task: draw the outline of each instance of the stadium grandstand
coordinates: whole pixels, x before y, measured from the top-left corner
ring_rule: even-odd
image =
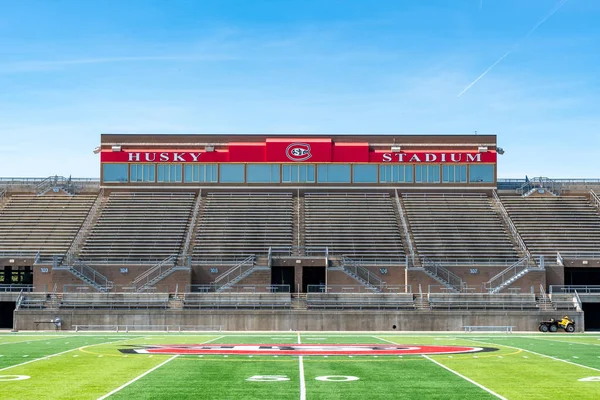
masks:
[[[544,178],[497,180],[497,164],[502,153],[494,135],[306,135],[298,137],[251,135],[129,135],[102,134],[99,152],[100,179],[52,178],[0,178],[0,324],[17,329],[36,329],[39,323],[60,316],[63,330],[82,325],[109,326],[117,324],[211,326],[242,330],[318,330],[461,329],[464,325],[509,326],[524,330],[536,329],[538,321],[567,310],[576,318],[578,328],[600,328],[600,188],[600,180],[565,180]]]

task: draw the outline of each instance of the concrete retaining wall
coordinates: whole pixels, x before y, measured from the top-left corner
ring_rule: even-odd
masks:
[[[539,322],[553,317],[557,318],[561,317],[559,312],[524,311],[344,311],[262,310],[258,311],[238,310],[227,311],[217,310],[154,310],[111,311],[96,310],[20,310],[16,312],[16,330],[36,330],[35,321],[48,321],[56,316],[63,319],[62,329],[71,330],[76,325],[170,325],[193,327],[221,326],[223,330],[248,331],[292,330],[309,331],[451,331],[462,330],[465,325],[487,326],[512,325],[519,331],[537,331]],[[583,313],[570,312],[570,317],[574,319],[578,331],[583,331],[584,327]],[[40,329],[49,329],[47,325],[40,325]]]

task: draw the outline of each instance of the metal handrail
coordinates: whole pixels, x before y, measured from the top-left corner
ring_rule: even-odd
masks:
[[[441,279],[446,281],[453,289],[460,291],[463,286],[465,286],[465,283],[460,277],[438,263],[428,258],[424,257],[422,261],[423,268]]]
[[[573,293],[574,291],[578,291],[578,293],[591,294],[600,294],[600,285],[550,285],[550,294],[557,293]]]
[[[142,283],[142,286],[146,285],[153,279],[159,276],[164,272],[167,272],[162,268],[168,265],[167,271],[174,267],[175,261],[178,255],[171,255],[169,256],[141,274],[132,281],[132,284],[137,285]],[[155,275],[151,279],[149,277]]]
[[[576,289],[574,292],[575,295],[574,298],[576,301],[576,310],[579,312],[583,311],[582,310],[582,303],[578,293]]]
[[[528,270],[529,261],[529,257],[524,257],[519,260],[493,277],[491,279],[484,283],[484,285],[488,290],[493,291],[506,281],[510,279],[523,271]],[[497,284],[494,282],[499,280],[501,281]],[[508,278],[506,277],[508,273]]]
[[[500,209],[502,217],[509,227],[511,233],[517,242],[522,252],[531,260],[532,260],[531,254],[529,250],[520,235],[510,216],[505,208],[498,195],[495,189],[492,193],[497,206]]]
[[[70,268],[77,272],[83,276],[90,280],[97,285],[101,287],[108,288],[114,283],[107,278],[107,277],[100,273],[78,259]]]
[[[255,256],[253,255],[247,257],[247,258],[240,262],[235,266],[224,273],[218,276],[213,282],[213,284],[219,284],[221,281],[226,280],[223,285],[229,282],[235,278],[241,275],[250,269],[254,267]]]
[[[375,286],[380,288],[384,286],[385,282],[378,277],[367,269],[361,266],[358,262],[354,260],[344,256],[342,259],[342,267],[346,270],[354,274],[365,281],[370,285]]]
[[[406,219],[404,209],[400,200],[397,189],[395,191],[395,198],[398,211],[401,221],[403,229],[407,242],[409,249],[411,262],[413,267],[415,264],[415,250],[410,235],[410,231],[408,227],[408,223]]]
[[[600,211],[600,197],[593,191],[595,190],[590,189],[590,197],[592,201],[598,210]]]
[[[19,310],[24,297],[23,294],[23,289],[21,289],[17,298],[16,303],[15,309],[18,310]]]

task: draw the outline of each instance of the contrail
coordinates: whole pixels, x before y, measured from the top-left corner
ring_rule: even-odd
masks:
[[[479,10],[482,10],[483,4],[483,0],[480,0],[479,5]]]
[[[563,6],[569,1],[567,0],[561,0],[553,9],[532,28],[519,40],[505,53],[473,81],[466,86],[456,97],[460,97],[487,74],[497,65],[510,54],[519,47],[520,44],[524,41],[540,26],[545,22]]]

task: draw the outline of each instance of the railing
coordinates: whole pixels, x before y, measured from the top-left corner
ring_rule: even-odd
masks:
[[[511,218],[500,199],[495,189],[494,191],[493,189],[492,194],[498,208],[501,212],[502,217],[508,226],[511,234],[517,243],[522,252],[531,260],[532,260],[531,254],[529,250],[522,239],[518,231]]]
[[[19,292],[24,292],[29,293],[34,291],[34,287],[33,285],[21,284],[0,284],[0,293]]]
[[[0,205],[4,201],[6,197],[7,189],[5,188],[1,188],[0,191]]]
[[[341,285],[337,284],[333,285],[307,285],[307,293],[373,293],[373,289],[362,285]],[[381,293],[412,293],[412,285],[387,285],[381,288]]]
[[[98,210],[100,208],[104,194],[104,189],[101,189],[93,205],[90,209],[87,215],[85,220],[71,244],[69,248],[65,257],[62,262],[68,264],[75,259],[76,254],[79,247],[84,237],[86,236]]]
[[[19,293],[18,297],[17,297],[15,309],[18,310],[20,309],[24,296],[23,295],[23,291],[22,289]]]
[[[77,261],[70,267],[75,271],[91,281],[97,285],[106,288],[112,287],[113,282],[108,280],[106,277],[97,271],[80,261]]]
[[[600,198],[594,191],[590,189],[590,198],[595,206],[600,212]]]
[[[112,259],[104,258],[106,259],[92,258],[86,258],[84,257],[82,261],[89,264],[98,265],[155,265],[163,260],[163,258],[159,259],[133,258],[123,259]],[[70,261],[73,262],[78,261],[72,258]],[[68,265],[69,264],[66,260],[64,264]],[[232,262],[228,263],[232,265]]]
[[[187,256],[192,239],[195,229],[198,213],[199,215],[200,206],[202,198],[202,193],[201,189],[198,193],[194,206],[192,215],[188,229],[182,252],[181,253],[184,257]]]
[[[500,286],[518,274],[528,269],[529,261],[529,257],[524,257],[519,260],[510,266],[493,277],[488,281],[484,283],[485,288],[492,291]]]
[[[527,180],[515,191],[521,195],[525,195],[532,190],[539,189],[543,189],[548,190],[553,193],[559,195],[561,192],[561,184],[560,184],[549,178],[545,177],[534,177],[527,181]]]
[[[167,271],[173,268],[175,262],[177,258],[177,255],[171,255],[144,272],[132,281],[132,284],[138,286],[142,287],[146,285]]]
[[[15,251],[7,250],[3,250],[5,251],[0,251],[0,258],[30,258],[37,259],[37,258],[40,253],[39,251],[33,251],[13,250]]]
[[[123,332],[127,333],[131,331],[152,331],[173,332],[194,331],[192,332],[215,331],[222,331],[223,327],[219,325],[215,326],[196,326],[174,325],[74,325],[73,329],[77,332],[89,330],[92,331],[106,331]]]
[[[580,294],[592,294],[596,295],[596,294],[600,295],[600,285],[551,285],[549,292],[550,294],[557,293],[575,293],[576,290]]]
[[[586,252],[568,251],[564,251],[557,253],[557,261],[564,263],[564,259],[587,260],[600,260],[600,252]]]
[[[223,291],[223,293],[290,293],[291,287],[288,285],[279,284],[279,285],[274,284],[272,285],[232,285]],[[221,287],[213,284],[196,284],[194,285],[186,285],[185,289],[185,293],[204,293],[215,292]]]
[[[450,271],[446,268],[434,261],[427,258],[423,258],[422,262],[423,268],[439,278],[443,280],[455,290],[460,291],[463,286],[465,286],[464,281],[457,275]]]
[[[219,276],[214,280],[213,284],[217,285],[217,287],[221,287],[232,281],[237,278],[244,274],[254,267],[255,256],[253,255],[248,257],[229,270]]]
[[[223,254],[219,257],[213,256],[203,256],[200,258],[192,258],[191,264],[195,266],[199,265],[208,266],[234,266],[238,264],[244,260],[249,257],[253,257],[256,255],[250,254]]]
[[[271,257],[297,257],[295,256],[304,257],[327,257],[328,253],[328,247],[314,246],[273,246],[269,248],[269,253]]]
[[[407,242],[409,248],[411,264],[413,267],[415,264],[415,251],[414,246],[412,242],[409,227],[408,229],[408,224],[406,220],[405,213],[400,200],[397,189],[395,191],[396,203],[398,211],[401,221],[403,229]]]
[[[574,292],[574,295],[575,293],[574,299],[576,303],[576,311],[581,312],[583,311],[582,307],[582,303],[578,293],[576,289]]]
[[[113,284],[100,292],[98,292],[91,286],[83,282],[80,284],[66,284],[61,286],[62,293],[74,293],[83,294],[90,293],[97,297],[100,295],[107,296],[114,294],[140,294],[139,287],[131,284],[125,285],[119,285]],[[170,293],[170,289],[169,285],[153,285],[150,287],[144,287],[144,294],[151,294]]]
[[[386,284],[378,277],[367,269],[363,267],[356,261],[352,259],[346,257],[342,257],[342,266],[346,271],[351,273],[355,275],[364,281],[369,285],[381,288]]]

